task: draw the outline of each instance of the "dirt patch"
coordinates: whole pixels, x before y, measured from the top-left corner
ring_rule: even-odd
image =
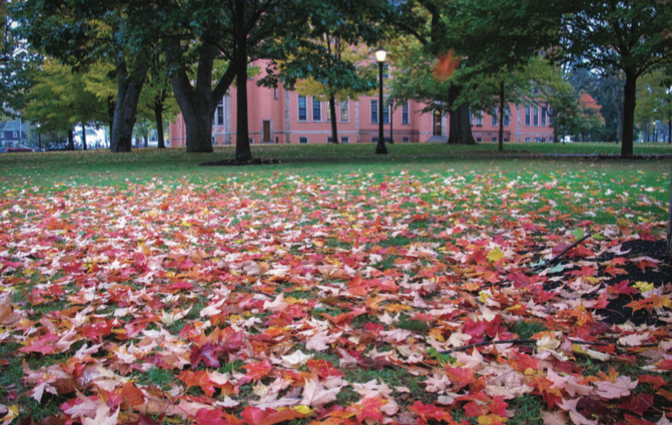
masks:
[[[610,287],[628,279],[630,287],[637,282],[645,282],[653,284],[655,288],[667,285],[672,283],[672,262],[664,255],[666,241],[655,241],[633,240],[622,244],[621,251],[630,251],[619,256],[610,253],[597,258],[600,263],[612,260],[617,257],[626,258],[630,261],[619,267],[625,270],[626,274],[615,276],[604,283]],[[621,294],[617,299],[611,300],[606,308],[595,311],[603,317],[603,321],[612,324],[622,324],[629,320],[636,325],[646,324],[651,325],[661,325],[655,310],[649,311],[642,309],[635,312],[626,304],[643,299],[640,293],[629,295]],[[647,260],[647,257],[656,261]],[[655,263],[655,267],[650,265]]]

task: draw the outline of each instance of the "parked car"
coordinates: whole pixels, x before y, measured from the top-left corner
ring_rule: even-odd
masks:
[[[19,146],[17,147],[9,147],[7,148],[7,152],[33,152],[34,150],[35,149],[23,146]]]

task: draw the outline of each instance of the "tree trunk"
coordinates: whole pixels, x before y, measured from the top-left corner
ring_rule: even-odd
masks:
[[[248,115],[247,90],[247,83],[248,73],[247,62],[248,58],[247,51],[247,35],[245,11],[246,0],[236,0],[236,7],[235,11],[236,19],[236,31],[235,35],[236,41],[236,50],[235,54],[236,64],[237,100],[237,121],[236,154],[235,160],[242,162],[252,160],[252,155],[249,140]]]
[[[147,148],[148,146],[148,131],[143,135],[144,143],[144,147]]]
[[[162,113],[163,106],[159,107],[155,107],[154,111],[157,130],[157,134],[158,146],[159,149],[164,149],[165,147],[164,132],[163,128]]]
[[[672,257],[672,175],[671,173],[670,194],[670,201],[668,219],[668,223],[667,242],[665,254],[669,257]]]
[[[468,144],[466,145],[476,144],[472,133],[469,106],[468,102],[465,102],[455,109],[453,105],[456,99],[458,98],[462,88],[458,86],[452,86],[449,92],[449,99],[451,104],[449,137],[448,142],[450,144]]]
[[[139,54],[135,67],[129,76],[126,63],[121,59],[117,67],[118,90],[117,97],[117,103],[115,109],[110,147],[112,152],[130,152],[138,102],[139,97],[144,83],[147,66],[146,58]]]
[[[504,129],[505,102],[505,83],[503,79],[500,83],[500,91],[499,120],[499,150],[501,153],[504,149],[503,141]]]
[[[618,72],[613,72],[609,72],[609,80],[617,110],[617,118],[618,122],[617,137],[616,143],[622,142],[623,140],[624,107],[623,102],[623,91]]]
[[[332,142],[336,144],[340,143],[339,142],[338,137],[337,127],[336,108],[335,103],[336,105],[335,96],[330,94],[329,99],[329,105],[331,117],[331,122]]]
[[[82,129],[82,138],[83,150],[88,150],[87,142],[86,139],[85,124],[83,123],[81,123]]]
[[[74,141],[74,133],[72,128],[71,127],[68,131],[68,138],[69,150],[73,151],[75,150]]]
[[[668,118],[668,143],[672,144],[672,112],[671,112]]]
[[[621,154],[622,157],[632,157],[633,153],[634,131],[634,118],[636,103],[636,73],[631,70],[625,70],[626,80],[624,88],[624,101],[623,138]]]

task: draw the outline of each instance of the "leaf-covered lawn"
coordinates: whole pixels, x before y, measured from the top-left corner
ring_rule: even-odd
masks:
[[[110,186],[32,187],[6,189],[0,204],[0,423],[31,415],[36,422],[99,424],[127,423],[272,424],[290,420],[297,424],[418,423],[522,424],[531,423],[596,425],[600,423],[665,424],[672,405],[671,277],[662,275],[657,282],[630,281],[625,270],[629,265],[651,271],[663,266],[651,257],[631,257],[621,244],[629,240],[657,240],[665,229],[670,175],[648,176],[646,180],[594,171],[535,173],[394,171],[372,174],[361,171],[324,176],[281,173],[260,178],[238,175],[197,183],[161,179]],[[653,324],[607,323],[599,312],[621,297],[632,297],[631,308],[652,313]],[[581,237],[591,235],[553,263],[554,258]]]

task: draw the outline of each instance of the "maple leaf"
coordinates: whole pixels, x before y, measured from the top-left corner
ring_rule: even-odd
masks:
[[[284,409],[280,410],[270,409],[260,409],[255,407],[247,406],[241,414],[246,424],[251,425],[272,425],[281,422],[305,417],[305,414],[293,409]]]
[[[602,398],[611,399],[625,397],[630,395],[630,390],[636,388],[638,381],[632,381],[626,376],[619,376],[615,382],[605,381],[598,381],[593,383],[596,387],[595,393]]]
[[[271,363],[267,360],[262,360],[264,361],[253,363],[249,363],[242,367],[249,371],[241,379],[242,383],[243,382],[257,381],[264,377],[268,375],[272,368]]]
[[[434,405],[426,405],[420,402],[421,401],[416,401],[413,405],[408,408],[411,412],[420,417],[423,421],[433,420],[442,421],[452,423],[453,419],[449,411],[438,407]]]
[[[322,385],[316,381],[308,380],[304,387],[303,398],[299,404],[314,407],[318,407],[336,400],[337,396],[340,392],[342,387],[336,387],[328,390]]]
[[[294,369],[298,369],[309,361],[309,359],[312,359],[313,355],[308,355],[304,354],[301,350],[298,350],[291,355],[287,356],[281,356],[282,362],[282,366],[287,368]]]
[[[350,406],[346,409],[346,412],[354,413],[357,419],[361,423],[363,422],[368,418],[378,421],[383,421],[383,416],[380,410],[380,408],[388,403],[386,401],[376,397],[367,397],[358,403]]]
[[[638,289],[627,286],[630,282],[628,280],[624,280],[615,285],[611,286],[612,287],[607,287],[607,292],[618,295],[623,294],[631,296],[638,293]]]
[[[217,357],[217,353],[225,350],[222,347],[208,342],[200,347],[196,346],[192,348],[192,351],[190,359],[191,363],[191,369],[195,371],[202,360],[207,367],[213,367],[218,368],[220,365],[219,361]]]

